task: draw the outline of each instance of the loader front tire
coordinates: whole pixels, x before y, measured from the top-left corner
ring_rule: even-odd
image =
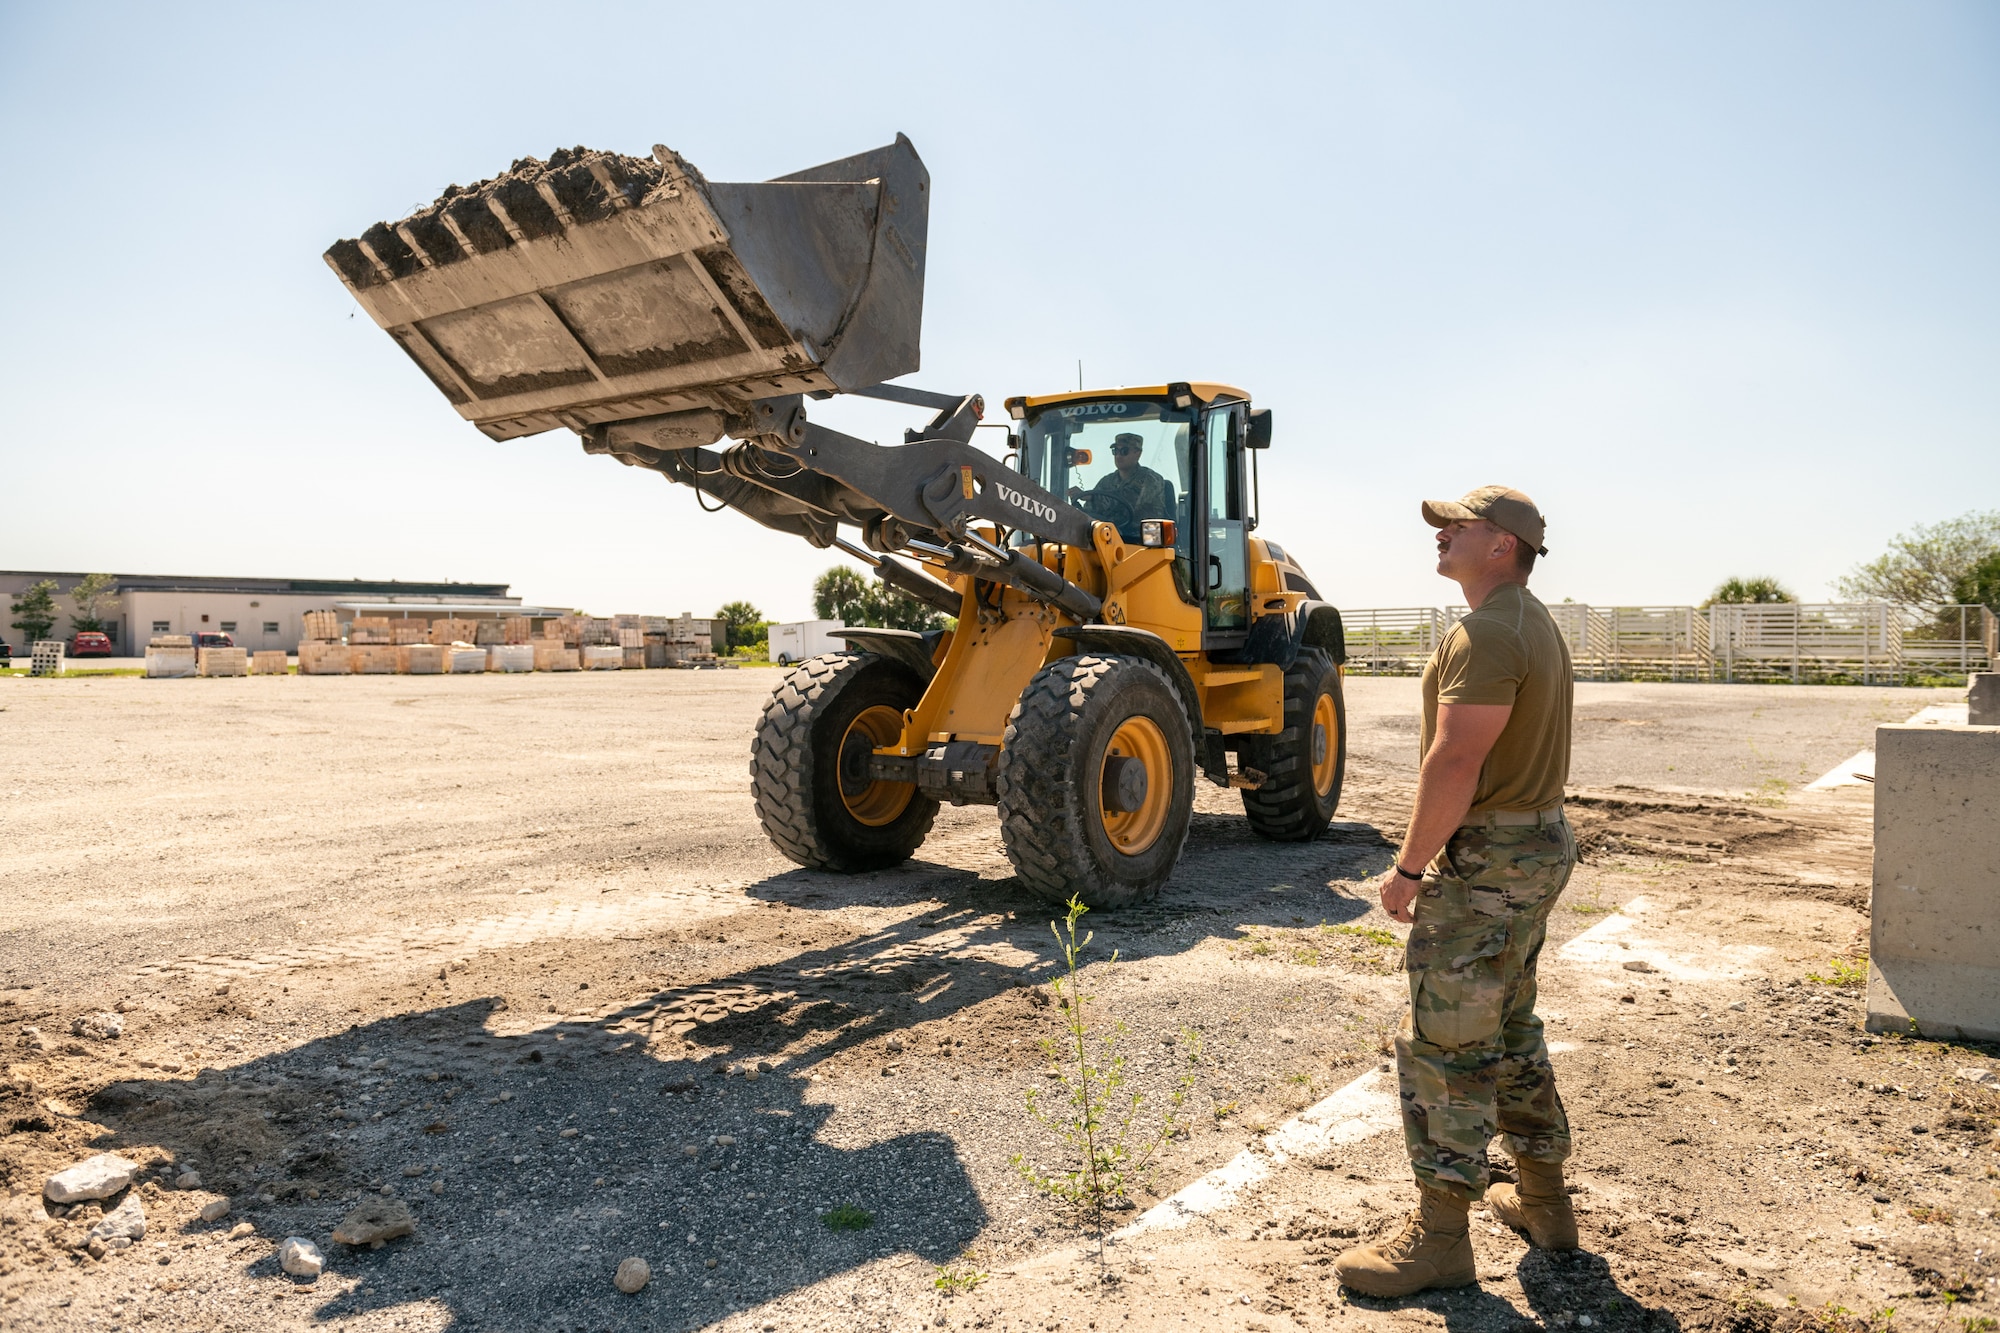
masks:
[[[1246,815],[1256,834],[1273,841],[1311,841],[1325,831],[1339,803],[1346,755],[1344,700],[1339,670],[1325,650],[1315,648],[1302,650],[1284,677],[1284,729],[1275,736],[1245,736],[1240,755],[1240,766],[1265,773],[1263,786],[1241,792]]]
[[[903,712],[917,704],[925,686],[910,669],[889,658],[867,653],[837,653],[807,659],[788,673],[768,701],[757,728],[751,764],[755,808],[765,832],[780,852],[801,866],[851,874],[884,869],[907,860],[925,840],[939,805],[911,784],[869,780],[866,761],[874,748],[893,742],[900,731]]]
[[[1175,867],[1188,832],[1193,798],[1193,745],[1186,711],[1165,674],[1139,657],[1091,653],[1047,664],[1029,683],[1009,716],[996,777],[1004,849],[1026,888],[1053,904],[1078,897],[1091,908],[1116,907],[1154,897]]]

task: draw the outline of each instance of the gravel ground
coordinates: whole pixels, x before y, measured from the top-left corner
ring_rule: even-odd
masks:
[[[1059,1170],[1061,1146],[1025,1109],[1030,1088],[1054,1089],[1043,1043],[1061,1032],[1049,912],[1011,881],[989,810],[945,810],[919,859],[889,874],[848,878],[797,871],[761,839],[745,791],[749,733],[772,675],[750,672],[503,677],[0,681],[10,919],[0,945],[0,1039],[10,1058],[0,1109],[0,1326],[473,1328],[1064,1327],[1306,1326],[1323,1319],[1404,1319],[1432,1305],[1375,1313],[1332,1297],[1320,1249],[1400,1206],[1408,1188],[1393,1133],[1353,1145],[1332,1169],[1289,1171],[1253,1200],[1129,1259],[1076,1248],[1099,1229],[1031,1190],[1014,1162]],[[1944,691],[1579,685],[1576,824],[1588,852],[1551,951],[1637,898],[1659,903],[1686,954],[1757,947],[1756,964],[1649,987],[1551,961],[1545,991],[1567,1049],[1558,1060],[1593,1172],[1629,1236],[1662,1210],[1631,1196],[1642,1173],[1685,1242],[1738,1204],[1763,1245],[1798,1263],[1711,1265],[1716,1282],[1623,1273],[1629,1310],[1694,1323],[1781,1292],[1834,1224],[1755,1200],[1737,1172],[1766,1139],[1795,1153],[1853,1109],[1853,1143],[1813,1150],[1883,1162],[1882,1255],[1904,1228],[1954,1262],[1991,1249],[1990,1107],[1945,1108],[1966,1089],[1917,1079],[1984,1052],[1859,1045],[1856,992],[1791,984],[1866,928],[1867,793],[1790,793]],[[1095,1014],[1120,1023],[1131,1084],[1187,1121],[1133,1189],[1139,1209],[1223,1163],[1329,1092],[1376,1068],[1403,998],[1395,930],[1353,890],[1382,865],[1406,807],[1414,764],[1414,681],[1350,680],[1352,759],[1341,821],[1320,843],[1277,847],[1250,836],[1231,793],[1204,789],[1183,866],[1157,903],[1089,918]],[[55,1219],[38,1200],[49,1172],[106,1149],[139,1162],[148,1235],[99,1261],[73,1246],[115,1197]],[[1437,1317],[1497,1330],[1566,1313],[1506,1237],[1483,1301]],[[1662,1150],[1675,1099],[1721,1066],[1742,1070],[1726,1129]],[[330,1233],[365,1192],[408,1201],[417,1232],[373,1250],[335,1245]],[[1879,1152],[1885,1103],[1919,1092],[1937,1132]],[[314,1283],[278,1272],[277,1242],[311,1237],[329,1261]],[[630,1254],[647,1258],[654,1280],[636,1297],[614,1291],[610,1272]],[[71,1036],[74,1019],[123,1011],[117,1040]],[[964,1296],[941,1295],[939,1267],[993,1275]],[[865,1211],[867,1226],[835,1231],[824,1213]],[[230,1216],[201,1223],[198,1209],[224,1196]],[[1841,1205],[1873,1199],[1850,1172]]]

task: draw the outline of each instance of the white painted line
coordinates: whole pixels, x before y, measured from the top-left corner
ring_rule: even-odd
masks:
[[[1400,1116],[1394,1074],[1377,1069],[1360,1076],[1238,1153],[1231,1161],[1182,1188],[1109,1237],[1114,1241],[1127,1240],[1147,1232],[1182,1227],[1195,1218],[1231,1207],[1246,1187],[1259,1183],[1291,1160],[1313,1156],[1337,1145],[1361,1141],[1400,1126]]]
[[[1868,785],[1873,780],[1875,757],[1872,749],[1864,749],[1849,759],[1842,762],[1806,786],[1805,790],[1825,790],[1848,786]],[[1969,715],[1967,703],[1941,703],[1927,706],[1910,717],[1904,725],[1966,725]]]
[[[1743,976],[1753,971],[1755,961],[1772,950],[1763,946],[1694,941],[1698,949],[1674,951],[1663,940],[1640,934],[1638,917],[1651,909],[1650,899],[1641,895],[1564,945],[1558,955],[1562,960],[1595,966],[1630,981],[1651,973],[1689,982]]]
[[[1874,775],[1875,753],[1870,749],[1864,749],[1836,766],[1820,777],[1806,786],[1805,790],[1825,790],[1848,786],[1860,786],[1870,783]]]

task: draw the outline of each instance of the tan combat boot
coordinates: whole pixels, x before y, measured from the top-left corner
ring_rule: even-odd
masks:
[[[1377,1244],[1352,1248],[1337,1257],[1334,1273],[1344,1285],[1363,1294],[1376,1297],[1400,1297],[1431,1288],[1464,1286],[1476,1281],[1475,1263],[1468,1230],[1468,1202],[1454,1195],[1422,1185],[1420,1206],[1397,1234]]]
[[[1494,1217],[1505,1225],[1527,1232],[1534,1246],[1546,1249],[1575,1249],[1578,1245],[1577,1221],[1564,1186],[1561,1164],[1518,1158],[1519,1187],[1501,1182],[1490,1187],[1485,1198]]]

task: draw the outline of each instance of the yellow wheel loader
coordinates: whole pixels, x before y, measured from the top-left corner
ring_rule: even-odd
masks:
[[[1152,897],[1173,871],[1188,833],[1196,779],[1238,788],[1252,829],[1271,840],[1311,840],[1326,828],[1339,800],[1345,759],[1342,621],[1292,558],[1257,530],[1257,458],[1271,443],[1271,417],[1238,388],[1200,381],[1006,399],[1007,422],[988,425],[982,400],[888,383],[918,369],[930,178],[909,140],[762,183],[711,183],[664,146],[647,160],[578,148],[516,162],[505,175],[447,192],[428,209],[331,246],[325,258],[353,294],[465,418],[494,440],[569,428],[586,449],[695,489],[697,500],[862,559],[889,585],[956,618],[949,631],[845,630],[845,650],[792,667],[767,702],[751,752],[756,812],[773,843],[797,864],[839,871],[881,870],[915,854],[942,803],[997,805],[1005,848],[1024,885],[1048,899],[1108,907]],[[812,422],[807,405],[843,392],[933,412],[898,445],[866,442]],[[981,427],[1005,432],[1002,456],[973,444]]]

